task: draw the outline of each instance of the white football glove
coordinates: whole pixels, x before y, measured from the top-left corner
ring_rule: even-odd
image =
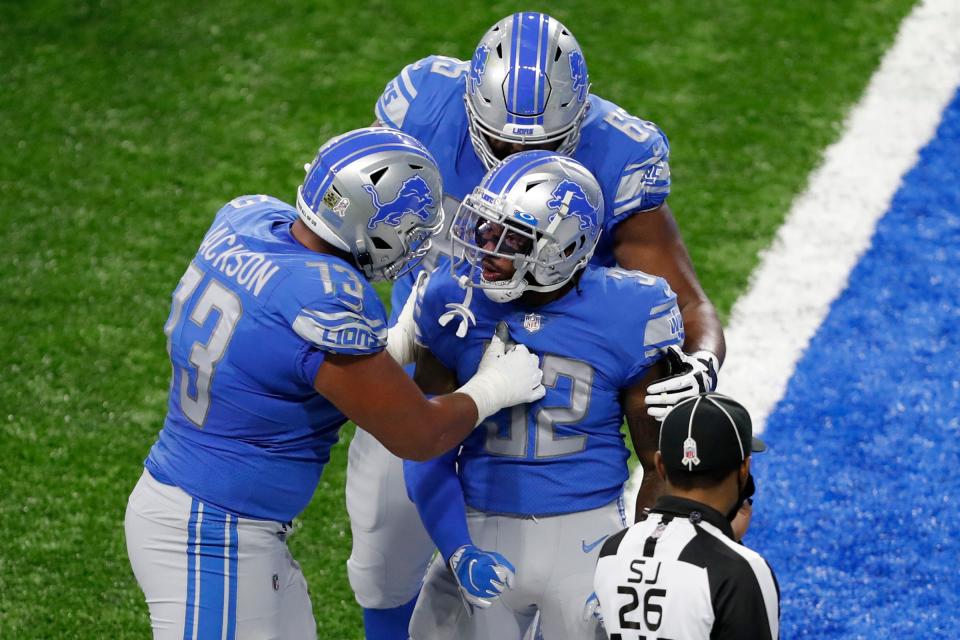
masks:
[[[461,546],[450,556],[449,565],[457,583],[459,591],[468,609],[472,614],[472,607],[485,609],[490,607],[505,589],[512,588],[515,577],[515,568],[502,554],[482,550],[473,544]]]
[[[583,620],[588,622],[594,620],[597,622],[601,629],[605,631],[604,621],[600,604],[597,596],[594,591],[587,599],[585,603],[582,616]]]
[[[545,389],[542,384],[542,371],[539,367],[539,359],[522,344],[510,344],[510,349],[501,336],[507,335],[503,327],[498,326],[497,335],[493,336],[480,361],[476,374],[456,392],[468,394],[476,405],[478,412],[477,425],[481,424],[486,418],[504,408],[536,401],[545,395]]]
[[[418,299],[421,293],[426,287],[430,276],[423,270],[417,277],[411,290],[397,319],[396,324],[388,329],[386,350],[395,361],[402,366],[414,362],[416,358],[416,346],[415,337],[416,333],[415,310]]]
[[[717,371],[719,367],[719,360],[716,355],[708,351],[699,351],[692,354],[686,354],[676,345],[667,348],[665,358],[671,375],[649,386],[645,400],[648,414],[661,422],[672,407],[686,398],[694,397],[702,393],[713,391],[717,384]]]

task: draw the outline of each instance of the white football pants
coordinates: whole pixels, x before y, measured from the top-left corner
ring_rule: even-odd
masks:
[[[316,626],[304,576],[288,550],[285,540],[290,526],[278,522],[248,519],[233,516],[195,499],[176,487],[160,483],[145,470],[129,498],[125,520],[127,550],[134,573],[147,600],[154,639],[316,639]]]
[[[474,544],[484,550],[500,552],[516,567],[515,585],[498,598],[490,608],[469,613],[460,597],[455,579],[441,557],[436,557],[430,567],[410,625],[411,640],[483,639],[518,640],[530,632],[539,611],[540,635],[544,640],[578,640],[607,638],[594,618],[583,619],[585,604],[594,590],[593,580],[600,549],[604,540],[626,526],[622,498],[606,506],[594,510],[549,517],[520,517],[490,514],[468,509],[468,526]]]
[[[404,605],[417,595],[435,548],[406,492],[401,459],[391,453],[370,434],[358,427],[349,447],[346,483],[346,502],[351,524],[353,543],[351,555],[347,562],[348,578],[360,606],[373,609],[388,609]]]

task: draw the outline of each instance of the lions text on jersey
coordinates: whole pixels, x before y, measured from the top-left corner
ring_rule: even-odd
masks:
[[[640,380],[660,355],[660,349],[683,342],[683,325],[673,292],[663,279],[618,268],[587,267],[576,289],[541,307],[528,307],[519,302],[497,304],[483,296],[474,296],[471,308],[477,320],[463,339],[455,335],[456,323],[441,326],[439,320],[451,304],[463,302],[462,290],[443,264],[434,273],[422,298],[418,320],[418,340],[462,381],[474,374],[485,345],[500,320],[506,321],[512,338],[540,357],[547,393],[541,401],[504,410],[491,417],[465,441],[459,457],[460,475],[467,505],[484,512],[526,515],[554,515],[593,509],[616,501],[628,476],[627,461],[629,455],[620,428],[623,416],[621,392]]]
[[[313,382],[326,352],[360,355],[383,350],[386,339],[386,312],[375,291],[351,264],[330,255],[309,251],[292,237],[290,228],[297,215],[293,207],[267,196],[239,197],[220,210],[173,295],[172,310],[165,326],[173,371],[166,422],[145,464],[150,473],[163,483],[175,485],[203,502],[240,517],[290,522],[309,503],[345,416],[314,390]]]

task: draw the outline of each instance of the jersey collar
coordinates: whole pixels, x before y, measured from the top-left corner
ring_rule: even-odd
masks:
[[[676,496],[665,495],[658,498],[651,511],[655,513],[670,514],[687,518],[694,524],[705,521],[715,526],[730,538],[734,539],[733,533],[730,522],[717,510],[703,503]]]

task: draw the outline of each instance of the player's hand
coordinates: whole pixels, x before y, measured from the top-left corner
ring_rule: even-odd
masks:
[[[515,570],[512,564],[499,553],[485,551],[471,544],[462,546],[450,556],[449,565],[457,582],[460,593],[468,607],[489,608],[505,589],[512,588],[515,577]]]
[[[583,620],[588,621],[594,619],[600,627],[600,629],[605,631],[605,627],[602,612],[598,598],[594,591],[587,599],[584,606],[583,615]]]
[[[493,336],[489,345],[481,358],[476,374],[457,391],[470,396],[476,404],[478,413],[478,425],[488,417],[504,408],[536,401],[545,396],[545,389],[542,384],[542,371],[539,367],[539,359],[522,344],[505,343],[502,336],[506,335],[498,326],[498,335]]]
[[[545,395],[545,390],[542,384],[543,371],[540,369],[538,356],[530,353],[526,346],[504,341],[500,335],[494,335],[483,355],[478,367],[478,375],[483,374],[499,380],[498,391],[500,395],[500,408],[537,401]]]
[[[678,346],[669,346],[664,357],[671,375],[656,382],[648,387],[645,402],[648,414],[658,420],[662,420],[672,407],[683,400],[715,389],[717,384],[717,370],[719,362],[715,355],[706,351],[700,351],[693,354],[686,354]]]
[[[396,324],[387,331],[387,343],[386,350],[396,362],[402,366],[414,362],[416,358],[416,335],[415,310],[418,298],[428,282],[429,276],[424,270],[418,275],[401,311],[397,318]]]

